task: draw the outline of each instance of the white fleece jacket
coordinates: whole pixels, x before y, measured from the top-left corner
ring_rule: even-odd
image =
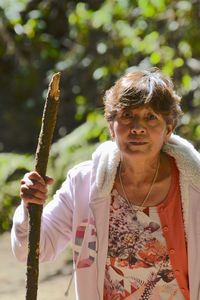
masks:
[[[71,239],[74,245],[73,250],[75,274],[76,295],[78,300],[103,300],[103,294],[104,276],[108,245],[109,212],[110,200],[110,196],[120,158],[119,150],[114,142],[109,141],[100,145],[94,153],[91,161],[87,161],[80,164],[69,171],[67,178],[60,189],[55,195],[53,201],[46,205],[43,211],[41,231],[40,252],[40,261],[50,261],[56,258],[59,253],[64,249]],[[176,135],[172,135],[168,143],[164,146],[163,151],[169,155],[174,157],[180,173],[180,186],[182,202],[185,231],[187,239],[188,251],[189,283],[190,285],[190,300],[200,300],[200,189],[200,155],[188,141]],[[27,239],[28,213],[26,208],[21,204],[17,209],[13,218],[13,225],[11,233],[11,238],[13,253],[20,261],[25,261],[27,256]]]

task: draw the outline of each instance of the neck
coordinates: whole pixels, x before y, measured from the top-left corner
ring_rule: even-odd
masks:
[[[159,154],[153,157],[144,159],[145,158],[139,159],[137,159],[133,161],[133,159],[126,159],[125,157],[121,156],[121,174],[122,176],[126,176],[126,180],[131,181],[129,182],[133,183],[133,177],[134,179],[134,185],[140,186],[139,185],[145,182],[151,182],[154,175],[159,162],[161,158],[160,152]]]

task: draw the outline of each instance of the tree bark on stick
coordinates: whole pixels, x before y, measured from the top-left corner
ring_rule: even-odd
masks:
[[[54,74],[50,83],[45,104],[43,113],[42,120],[41,130],[39,135],[38,142],[35,159],[35,170],[44,178],[45,178],[49,153],[56,121],[59,102],[60,90],[59,92],[60,73]],[[40,240],[41,214],[42,216],[43,205],[29,204],[28,208],[29,214],[29,222],[28,245],[27,270],[26,275],[26,300],[36,300],[37,298],[38,283],[39,269],[39,256],[40,250],[39,246]]]

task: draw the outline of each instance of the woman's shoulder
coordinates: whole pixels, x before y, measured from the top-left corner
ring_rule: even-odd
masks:
[[[190,142],[176,135],[173,135],[170,139],[168,143],[164,146],[163,151],[174,158],[176,162],[176,164],[181,175],[186,180],[198,186],[200,181],[200,154],[194,147]]]
[[[68,175],[73,177],[81,174],[84,175],[85,175],[91,172],[92,166],[92,160],[86,160],[88,161],[84,161],[77,164],[70,169],[69,168]]]

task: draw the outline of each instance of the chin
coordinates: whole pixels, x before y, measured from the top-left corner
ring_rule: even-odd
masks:
[[[143,149],[143,151],[140,149],[128,149],[126,152],[126,154],[133,156],[142,156],[140,157],[148,156],[149,152],[150,151],[144,151]]]
[[[141,157],[145,158],[149,157],[153,157],[155,153],[157,153],[156,149],[151,149],[153,148],[149,146],[151,145],[144,145],[140,146],[132,146],[127,147],[127,149],[123,152],[127,152],[125,153],[134,157],[139,157],[137,158]]]

